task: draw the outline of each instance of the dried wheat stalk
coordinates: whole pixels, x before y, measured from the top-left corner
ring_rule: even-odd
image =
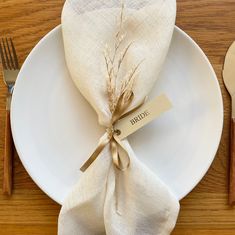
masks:
[[[107,72],[107,92],[109,107],[112,114],[116,107],[119,97],[124,93],[126,99],[129,99],[130,95],[132,91],[137,71],[142,61],[137,65],[130,69],[122,79],[121,84],[120,91],[118,91],[117,82],[122,64],[133,42],[129,43],[124,49],[124,50],[120,52],[120,48],[122,45],[126,36],[123,32],[124,12],[124,3],[122,3],[120,17],[118,25],[118,30],[115,39],[115,43],[114,48],[112,54],[112,50],[107,43],[105,46],[104,56]]]

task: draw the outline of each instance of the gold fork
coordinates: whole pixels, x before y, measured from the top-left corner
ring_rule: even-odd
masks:
[[[16,51],[13,42],[12,38],[0,38],[0,54],[3,70],[3,79],[8,89],[8,93],[6,103],[6,116],[5,139],[4,158],[3,171],[3,193],[11,196],[12,190],[12,175],[13,153],[13,147],[14,149],[13,143],[10,124],[10,107],[12,94],[14,87],[15,82],[19,71],[19,66]]]

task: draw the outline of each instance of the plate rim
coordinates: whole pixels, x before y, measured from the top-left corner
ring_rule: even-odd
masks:
[[[220,102],[218,103],[220,118],[220,124],[218,121],[218,132],[217,137],[214,141],[214,148],[210,157],[208,157],[208,163],[210,163],[203,168],[206,169],[200,173],[194,181],[191,188],[187,190],[181,195],[175,195],[179,201],[181,200],[193,190],[207,173],[214,159],[219,148],[220,143],[223,129],[224,117],[224,113],[223,100],[221,91],[218,79],[213,67],[206,55],[196,42],[185,32],[177,26],[175,24],[174,30],[182,35],[195,47],[207,64],[207,65],[210,70],[214,80],[216,87],[218,95],[218,99]],[[11,122],[12,134],[15,145],[16,150],[23,165],[25,169],[31,178],[42,191],[49,197],[59,204],[62,205],[63,202],[61,198],[55,194],[53,194],[46,189],[42,184],[38,178],[34,176],[23,156],[19,142],[16,136],[17,136],[15,128],[14,120],[15,98],[14,91],[12,96],[11,111]],[[38,42],[31,51],[26,58],[21,68],[15,83],[15,89],[17,89],[17,85],[22,72],[25,66],[31,58],[40,45],[44,43],[49,37],[57,31],[63,29],[61,24],[55,27],[46,34],[45,34],[43,38],[38,41]]]

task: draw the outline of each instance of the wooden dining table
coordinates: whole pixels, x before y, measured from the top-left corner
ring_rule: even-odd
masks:
[[[235,207],[228,205],[229,150],[230,98],[223,84],[221,73],[225,54],[229,46],[235,39],[235,0],[178,0],[178,10],[176,24],[193,38],[203,50],[210,60],[217,75],[223,96],[224,108],[224,126],[220,146],[213,162],[208,172],[197,186],[180,202],[181,208],[179,216],[173,235],[235,235]],[[46,195],[33,181],[24,168],[16,152],[14,155],[14,184],[12,196],[3,196],[0,188],[0,235],[53,235],[57,234],[57,223],[60,206]],[[10,36],[13,37],[21,65],[29,53],[39,40],[52,29],[60,23],[61,12],[64,2],[63,0],[0,0],[0,37]],[[4,140],[6,88],[0,77],[0,157],[4,155]],[[0,181],[2,184],[2,172],[3,162],[0,160]]]

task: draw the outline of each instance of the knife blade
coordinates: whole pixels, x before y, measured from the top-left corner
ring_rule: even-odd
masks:
[[[234,41],[229,48],[225,57],[225,59],[223,71],[223,77],[224,83],[228,92],[229,92],[231,99],[231,111],[232,109],[231,116],[230,137],[230,164],[229,185],[229,204],[231,205],[235,204],[235,41]]]

